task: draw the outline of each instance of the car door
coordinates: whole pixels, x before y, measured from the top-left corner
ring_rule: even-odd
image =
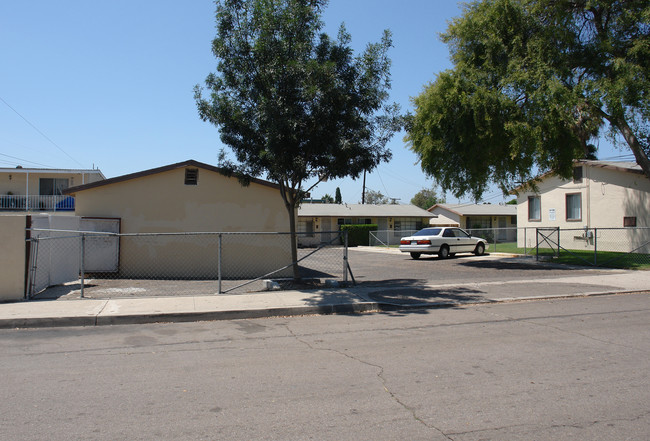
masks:
[[[454,232],[459,239],[460,248],[462,249],[462,252],[473,252],[475,247],[475,242],[467,232],[459,228]]]
[[[451,246],[451,253],[469,252],[473,251],[474,246],[473,241],[469,235],[465,231],[458,228],[454,228],[449,230],[453,235],[455,239],[454,242],[454,246]]]
[[[456,232],[457,228],[448,228],[443,232],[443,236],[445,241],[449,245],[450,249],[450,253],[455,253],[462,252],[462,247],[461,238],[457,236]]]

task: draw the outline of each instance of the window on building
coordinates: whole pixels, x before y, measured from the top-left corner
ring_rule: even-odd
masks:
[[[185,185],[198,185],[198,169],[192,169],[189,168],[185,169]]]
[[[566,194],[566,220],[571,221],[577,221],[581,220],[581,193],[575,194]]]
[[[583,178],[583,167],[581,166],[577,166],[573,168],[573,182],[576,183],[581,183]]]
[[[352,218],[338,218],[337,221],[337,225],[339,226],[347,224],[352,224]]]
[[[468,229],[492,228],[492,216],[475,216],[473,217],[467,217],[465,227]]]
[[[307,220],[309,221],[306,221],[304,226],[306,235],[306,237],[314,237],[314,222],[311,220]]]
[[[539,196],[528,196],[528,220],[539,221],[541,220],[541,201]]]
[[[69,187],[69,182],[67,178],[39,178],[39,195],[46,195],[50,196],[55,195],[62,195],[64,190]]]
[[[421,227],[422,223],[419,218],[398,218],[400,219],[395,219],[394,224],[394,230],[400,231],[404,231],[419,230]]]
[[[635,217],[624,217],[624,227],[636,227],[637,225],[637,218]]]

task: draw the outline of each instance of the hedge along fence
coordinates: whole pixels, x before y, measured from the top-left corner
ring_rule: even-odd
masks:
[[[354,247],[362,245],[368,245],[369,241],[370,232],[377,230],[378,225],[374,224],[348,224],[339,226],[341,231],[348,231],[348,247]]]

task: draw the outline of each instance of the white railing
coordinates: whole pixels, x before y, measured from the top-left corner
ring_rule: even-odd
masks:
[[[4,195],[0,195],[0,211],[74,211],[75,205],[75,201],[73,197],[65,195]]]

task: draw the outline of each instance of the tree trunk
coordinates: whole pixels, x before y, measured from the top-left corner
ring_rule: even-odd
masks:
[[[291,256],[293,264],[292,267],[294,280],[300,280],[300,274],[298,262],[297,245],[296,222],[296,213],[295,209],[297,201],[293,200],[290,203],[286,205],[288,211],[290,223]]]
[[[607,120],[620,131],[634,155],[637,163],[641,168],[646,176],[650,179],[650,160],[640,143],[625,119],[623,118],[617,118],[607,115],[605,115]]]
[[[287,210],[288,211],[290,228],[290,241],[292,265],[293,277],[295,281],[301,279],[298,262],[296,224],[296,208],[299,202],[298,195],[297,197],[298,192],[293,189],[284,181],[280,181],[280,191]]]

